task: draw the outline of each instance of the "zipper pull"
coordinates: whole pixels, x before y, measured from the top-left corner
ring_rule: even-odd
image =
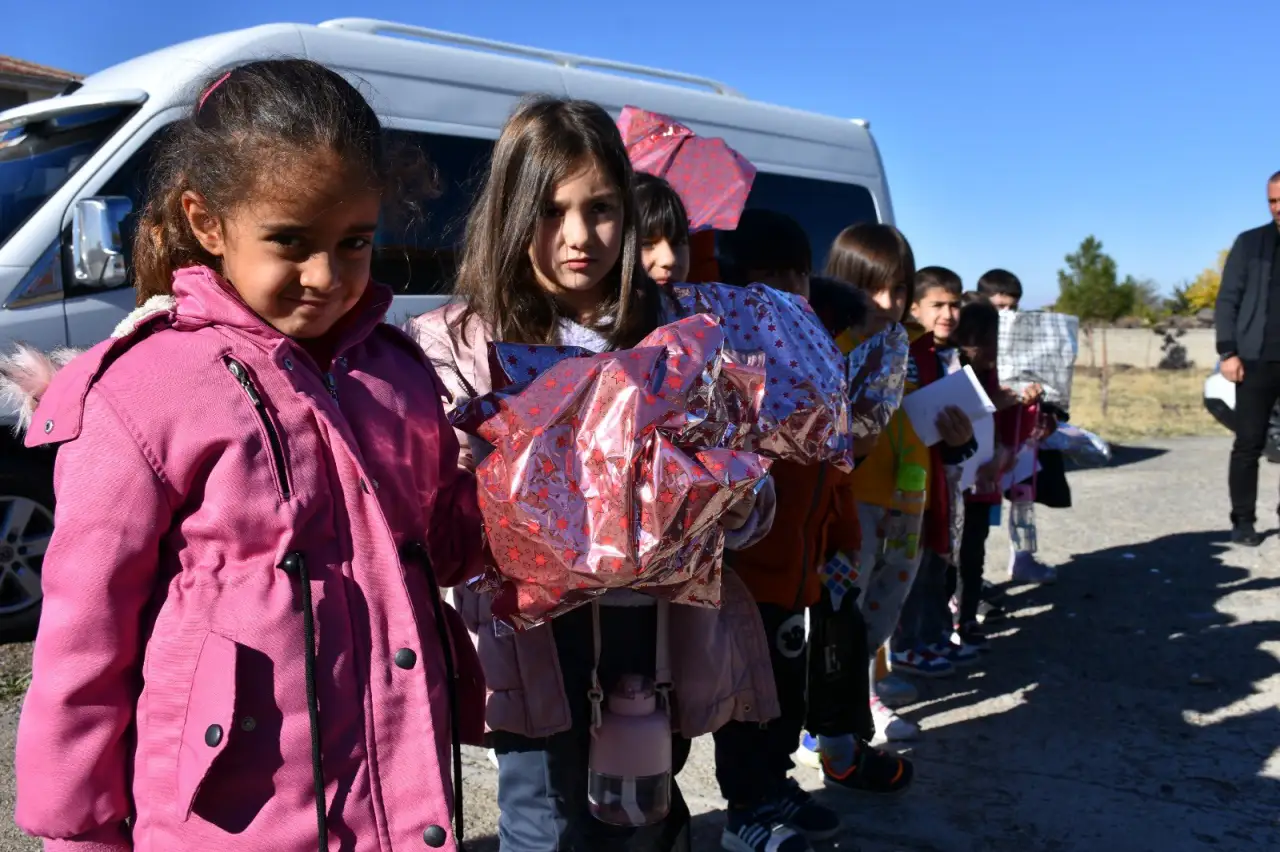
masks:
[[[257,406],[261,405],[261,400],[252,382],[243,366],[235,359],[228,357],[223,360],[229,371],[241,386],[253,405]]]
[[[324,381],[327,389],[331,397],[336,401],[338,401],[338,395],[335,378],[331,372],[324,374]]]

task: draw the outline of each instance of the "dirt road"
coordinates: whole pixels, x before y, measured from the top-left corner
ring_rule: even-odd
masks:
[[[894,803],[867,802],[820,794],[846,814],[847,836],[827,848],[871,852],[1164,852],[1280,849],[1280,539],[1271,539],[1258,551],[1235,550],[1226,543],[1226,439],[1181,439],[1119,454],[1114,468],[1071,474],[1077,508],[1041,515],[1042,556],[1061,568],[1061,582],[1054,588],[1010,590],[1016,612],[994,639],[994,650],[981,667],[960,678],[925,685],[924,701],[908,713],[926,729],[913,751],[919,780],[909,795]],[[695,849],[716,849],[721,824],[709,742],[699,741],[681,782],[696,818]],[[495,852],[494,772],[480,751],[467,755],[467,812],[473,852]],[[17,708],[12,698],[0,711],[0,814],[13,813],[12,747]],[[37,850],[7,819],[0,827],[0,850]],[[1008,552],[1004,536],[993,536],[988,571],[1000,578]],[[0,651],[0,665],[19,672],[28,654],[23,645]],[[1261,492],[1267,502],[1277,494],[1277,470],[1266,468]],[[813,788],[818,780],[806,770],[796,776]],[[1264,507],[1264,527],[1276,520]],[[20,680],[0,674],[0,686]]]

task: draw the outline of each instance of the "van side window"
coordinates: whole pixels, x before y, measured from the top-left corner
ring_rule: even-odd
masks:
[[[424,193],[423,175],[400,175],[405,188],[419,208],[418,215],[406,214],[403,204],[390,204],[383,214],[383,220],[376,235],[372,271],[373,279],[392,287],[396,295],[448,295],[452,290],[467,220],[475,194],[481,187],[488,168],[493,146],[493,140],[392,130],[388,134],[392,152],[400,151],[397,162],[412,162],[412,158],[404,156],[404,145],[420,150],[436,177],[434,194]]]
[[[825,263],[827,253],[836,236],[846,227],[863,222],[878,222],[874,198],[866,187],[854,184],[760,172],[756,176],[746,204],[747,209],[771,209],[788,215],[797,220],[809,236],[815,270],[820,270]]]

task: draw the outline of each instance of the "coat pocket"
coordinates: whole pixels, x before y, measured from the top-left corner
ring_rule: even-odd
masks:
[[[268,410],[265,398],[245,365],[228,355],[222,359],[225,366],[231,375],[240,386],[254,412],[265,448],[270,457],[270,463],[280,498],[286,502],[290,500],[292,493],[285,448],[281,432]]]
[[[215,761],[226,749],[234,728],[237,664],[237,646],[235,642],[215,633],[208,633],[201,648],[193,675],[179,747],[177,766],[177,802],[184,822],[190,818],[196,798]]]

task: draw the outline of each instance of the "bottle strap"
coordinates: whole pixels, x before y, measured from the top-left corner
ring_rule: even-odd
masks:
[[[655,692],[669,716],[671,712],[671,702],[670,697],[674,686],[670,663],[669,634],[669,624],[670,602],[659,598],[656,602],[656,613],[657,619],[655,661]]]
[[[671,712],[671,695],[674,685],[670,665],[669,624],[670,602],[658,598],[656,602],[657,622],[655,656],[655,692],[669,716]],[[592,612],[592,627],[593,661],[591,671],[591,685],[587,694],[591,703],[593,732],[601,726],[604,695],[598,674],[601,652],[600,603],[594,600],[590,605]]]
[[[600,606],[598,601],[591,602],[592,628],[593,660],[591,671],[591,684],[588,694],[591,705],[593,735],[602,725],[602,705],[604,697],[598,674],[601,652]]]

